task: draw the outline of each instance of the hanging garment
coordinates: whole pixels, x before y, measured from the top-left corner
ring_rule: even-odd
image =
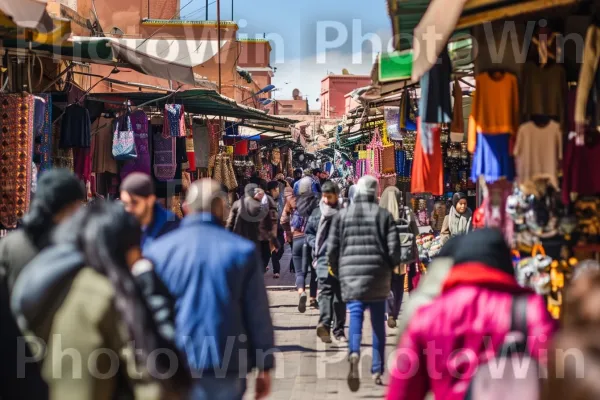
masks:
[[[473,182],[477,182],[480,176],[484,177],[486,182],[491,183],[503,178],[512,181],[515,174],[513,157],[510,153],[509,145],[511,136],[510,134],[487,135],[482,133],[477,133],[477,146],[472,164],[471,179]]]
[[[211,148],[209,135],[209,131],[207,126],[198,124],[194,124],[193,127],[194,153],[196,168],[208,168],[208,166]]]
[[[197,167],[196,168],[196,163],[194,147],[193,132],[191,128],[188,131],[188,135],[186,138],[186,151],[188,159],[189,165],[189,171],[195,171]]]
[[[18,222],[28,210],[31,196],[33,134],[34,97],[30,95],[11,94],[0,96],[0,223],[5,228],[15,228]]]
[[[123,166],[120,173],[121,179],[125,179],[125,177],[134,172],[140,172],[151,176],[151,159],[149,149],[149,125],[147,115],[141,110],[137,110],[130,115],[131,124],[133,129],[134,139],[137,157],[133,160],[127,161]]]
[[[595,196],[600,195],[600,174],[589,171],[597,164],[600,159],[600,141],[596,132],[588,132],[589,140],[583,146],[579,146],[576,142],[575,138],[572,138],[566,143],[563,164],[563,175],[562,198],[564,204],[569,204],[571,201],[571,194],[578,196]]]
[[[536,176],[543,175],[548,176],[555,188],[559,188],[557,175],[559,167],[559,161],[562,160],[562,134],[560,125],[557,122],[550,120],[546,126],[540,127],[531,121],[521,125],[518,132],[515,144],[514,153],[518,180],[521,183],[525,182]]]
[[[512,219],[506,214],[506,205],[508,197],[513,193],[513,184],[505,180],[500,180],[487,186],[487,194],[484,199],[482,206],[484,211],[484,221],[486,227],[495,228],[501,230],[506,240],[510,245],[513,241],[514,224]]]
[[[421,89],[421,96],[419,104],[419,115],[423,123],[450,123],[452,120],[452,112],[450,94],[450,81],[452,66],[448,53],[445,49],[440,55],[437,63],[427,72],[422,76],[420,81]]]
[[[62,117],[61,124],[60,147],[63,148],[89,148],[91,145],[91,123],[88,110],[78,104],[74,104],[67,107]]]
[[[175,137],[170,136],[165,138],[163,134],[157,130],[158,131],[153,132],[154,166],[154,174],[157,180],[162,181],[166,181],[174,179],[177,168],[176,157],[176,146]]]
[[[41,173],[52,168],[52,97],[48,94],[40,94],[39,96],[45,101],[40,103],[37,100],[35,104],[36,110],[41,107],[41,125],[35,139],[34,162],[37,164],[39,173]]]
[[[526,121],[535,115],[542,115],[549,116],[558,121],[563,129],[566,129],[565,106],[565,99],[567,95],[567,82],[565,69],[561,64],[549,64],[542,67],[530,62],[526,62],[523,68],[522,85],[523,100],[520,106],[522,111],[522,120]]]
[[[186,132],[184,116],[184,109],[183,105],[177,104],[166,104],[164,112],[164,119],[163,132],[164,136],[179,137],[186,137]]]
[[[70,170],[72,173],[74,168],[73,163],[73,148],[68,148],[64,149],[60,147],[59,142],[60,144],[61,126],[60,121],[52,124],[52,135],[54,139],[52,143],[53,147],[52,153],[53,165],[56,168],[62,168]]]
[[[412,168],[411,193],[430,193],[434,195],[442,195],[444,191],[443,168],[442,154],[440,137],[441,133],[441,128],[436,124],[421,123],[418,117],[417,124],[418,129],[417,140],[414,152],[414,158]],[[431,146],[423,146],[422,140],[431,140]],[[431,149],[431,153],[427,152],[425,149]],[[423,135],[421,130],[428,131]]]
[[[458,80],[459,79],[455,79],[453,86],[453,98],[454,102],[453,107],[453,113],[452,122],[450,130],[451,134],[455,135],[458,137],[464,136],[465,129],[464,122],[463,112],[462,89]],[[461,142],[462,140],[456,140]]]
[[[79,178],[82,181],[86,184],[91,180],[92,165],[91,152],[91,148],[74,148],[73,151],[74,168],[74,172]]]
[[[477,89],[473,97],[471,113],[469,120],[468,135],[468,151],[473,154],[476,148],[477,133],[496,134],[516,134],[519,123],[519,95],[517,83],[517,78],[512,74],[508,72],[501,72],[497,74],[485,72],[476,76],[476,85]]]
[[[600,94],[600,83],[598,67],[598,62],[600,55],[600,28],[594,24],[590,24],[586,34],[585,45],[577,88],[575,111],[575,124],[583,126],[588,122],[588,116],[591,117],[591,124],[596,125],[600,123],[598,116],[600,109],[598,105],[598,98]],[[588,113],[588,105],[592,103],[593,113]]]
[[[110,173],[114,174],[118,173],[118,168],[117,161],[112,156],[113,125],[114,119],[99,117],[92,125],[92,172],[97,173]]]

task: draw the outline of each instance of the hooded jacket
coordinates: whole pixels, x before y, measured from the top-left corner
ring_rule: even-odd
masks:
[[[230,212],[226,226],[228,230],[237,234],[257,244],[260,240],[259,235],[259,226],[261,222],[268,214],[268,210],[262,206],[260,202],[254,199],[255,194],[255,190],[259,188],[257,184],[248,184],[245,188],[245,194],[244,198],[236,201],[233,205]]]
[[[469,243],[457,250],[454,259],[456,264],[445,278],[440,296],[414,313],[398,345],[398,357],[393,365],[387,399],[422,400],[431,391],[436,399],[453,400],[463,400],[477,366],[494,358],[503,344],[511,326],[511,311],[513,299],[517,296],[527,296],[527,309],[528,349],[532,357],[542,364],[546,364],[547,349],[557,326],[548,313],[543,298],[518,285],[511,270],[510,252],[500,233],[485,229],[464,238],[463,244]],[[433,373],[427,366],[435,366]],[[457,356],[459,350],[465,357]],[[406,354],[418,356],[406,358]],[[427,351],[432,348],[436,351]]]
[[[329,274],[329,262],[327,258],[327,241],[331,228],[332,222],[339,211],[339,205],[335,207],[335,214],[324,218],[321,207],[330,207],[321,202],[319,206],[313,212],[308,221],[306,232],[307,242],[313,252],[313,258],[318,279],[319,278],[327,278]],[[319,239],[319,243],[317,243],[317,236]]]
[[[355,197],[353,203],[347,208],[340,211],[333,220],[328,243],[327,254],[329,262],[333,271],[340,280],[343,300],[382,301],[388,297],[391,286],[391,276],[393,268],[400,263],[400,244],[395,224],[390,213],[376,204],[374,197],[359,192]]]
[[[43,376],[49,387],[50,399],[101,399],[109,400],[120,396],[147,398],[160,398],[160,391],[156,384],[127,373],[136,371],[134,359],[122,356],[129,340],[121,315],[115,307],[115,292],[113,286],[105,276],[90,268],[84,266],[83,258],[73,245],[59,245],[50,247],[40,253],[23,271],[15,284],[11,300],[11,308],[23,332],[37,336],[47,344],[47,355],[41,362]],[[72,348],[77,350],[85,367],[96,358],[98,348],[109,349],[119,356],[123,373],[106,379],[100,379],[88,367],[73,370],[75,363],[62,362],[64,348]],[[62,369],[62,376],[56,376],[56,369],[59,364]],[[53,345],[55,338],[60,338],[60,344]]]

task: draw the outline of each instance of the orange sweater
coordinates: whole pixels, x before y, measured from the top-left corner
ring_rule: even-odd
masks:
[[[503,72],[501,76],[492,78],[488,72],[479,74],[476,78],[476,91],[473,98],[471,114],[469,119],[468,138],[468,149],[472,154],[475,150],[476,146],[477,133],[494,134],[516,134],[519,124],[519,97],[516,76],[508,72]]]

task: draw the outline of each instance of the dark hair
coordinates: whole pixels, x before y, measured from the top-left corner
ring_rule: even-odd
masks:
[[[280,182],[276,180],[272,181],[269,181],[267,184],[267,191],[270,192],[275,189],[280,187]]]
[[[105,201],[96,203],[81,209],[67,222],[59,230],[55,241],[63,243],[72,243],[82,252],[86,265],[94,269],[108,278],[115,290],[115,305],[129,331],[130,339],[134,342],[136,350],[136,361],[141,365],[147,365],[153,376],[159,376],[170,368],[169,357],[156,357],[154,363],[148,363],[149,356],[157,349],[166,349],[178,356],[178,367],[170,379],[159,380],[161,385],[171,392],[185,392],[191,384],[191,377],[185,359],[172,343],[161,335],[143,296],[130,271],[126,259],[126,252],[141,245],[141,228],[136,218],[126,212],[121,203]]]
[[[339,188],[335,183],[330,180],[326,180],[322,185],[321,188],[322,193],[332,193],[338,195],[339,195]]]
[[[50,238],[50,233],[55,226],[54,217],[64,209],[79,201],[84,201],[86,197],[86,192],[84,187],[80,180],[72,173],[65,169],[54,169],[45,172],[41,175],[37,183],[37,189],[31,202],[29,210],[22,220],[22,227],[27,235],[38,248],[44,247],[48,242]]]
[[[322,172],[322,170],[318,168],[316,168],[312,170],[312,175],[316,175]]]
[[[155,189],[152,177],[144,173],[134,172],[129,175],[125,178],[121,184],[120,190],[127,193],[131,195],[138,196],[143,198],[147,198],[155,194]]]
[[[467,199],[467,197],[465,193],[461,192],[457,192],[453,195],[452,202],[454,207],[456,207],[456,206],[460,200]]]

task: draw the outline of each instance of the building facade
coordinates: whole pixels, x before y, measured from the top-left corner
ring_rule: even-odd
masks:
[[[367,86],[371,84],[371,77],[358,75],[327,75],[321,82],[321,93],[320,97],[321,109],[321,118],[342,118],[346,110],[346,95],[357,88]]]

